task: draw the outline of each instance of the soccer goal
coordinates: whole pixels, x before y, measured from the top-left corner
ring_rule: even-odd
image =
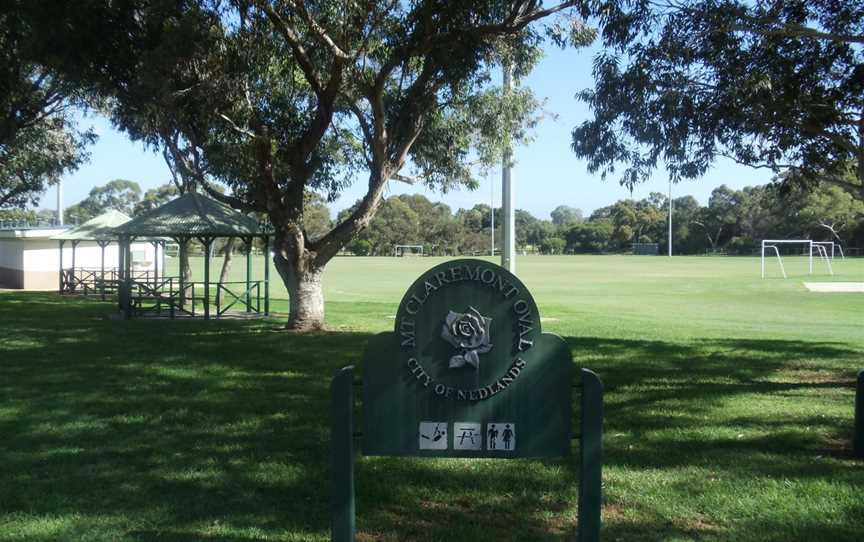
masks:
[[[632,255],[653,255],[655,256],[659,254],[659,245],[656,243],[634,243],[631,245]]]
[[[394,245],[394,250],[393,257],[423,256],[423,245]]]
[[[800,246],[802,250],[802,254],[808,258],[808,273],[812,275],[814,271],[814,254],[823,260],[827,267],[829,274],[833,276],[833,271],[826,243],[818,242],[814,242],[811,240],[762,240],[761,247],[761,275],[764,280],[766,273],[766,251],[770,255],[772,254],[776,256],[783,278],[788,278],[779,246],[782,245]]]
[[[832,260],[835,258],[835,254],[838,252],[842,260],[845,260],[845,255],[843,251],[842,246],[838,243],[830,241],[816,242],[814,240],[813,245],[819,245],[825,247],[826,251],[830,252],[830,257]]]

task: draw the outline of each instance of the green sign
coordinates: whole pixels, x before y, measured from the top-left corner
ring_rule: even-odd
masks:
[[[524,284],[502,267],[480,260],[465,259],[446,262],[427,271],[409,287],[397,311],[394,331],[374,336],[366,346],[362,363],[363,433],[355,434],[353,366],[339,370],[332,382],[331,438],[332,540],[343,542],[355,540],[354,439],[360,435],[363,455],[390,456],[496,458],[561,457],[570,455],[572,439],[580,439],[580,470],[578,541],[599,540],[601,496],[602,383],[592,371],[581,369],[579,381],[574,383],[571,350],[560,337],[542,332],[538,307]],[[572,427],[574,387],[580,389],[580,435],[573,435]]]
[[[531,294],[521,281],[502,267],[480,260],[456,260],[436,266],[417,279],[406,293],[397,311],[394,333],[381,334],[368,344],[363,361],[363,401],[364,423],[363,453],[367,455],[400,455],[491,458],[568,456],[571,444],[572,390],[572,359],[568,345],[558,336],[542,333],[540,316]]]

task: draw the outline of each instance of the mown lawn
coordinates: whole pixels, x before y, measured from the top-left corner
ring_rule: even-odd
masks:
[[[333,262],[326,275],[329,333],[301,336],[280,331],[278,316],[270,321],[121,321],[104,319],[112,304],[46,294],[0,293],[0,540],[179,541],[328,540],[328,383],[334,370],[357,359],[370,334],[392,327],[397,302],[414,277],[438,259],[342,258]],[[570,342],[577,365],[593,368],[605,382],[607,395],[604,479],[604,540],[864,540],[864,463],[850,458],[854,374],[864,366],[864,294],[811,294],[802,287],[802,262],[789,262],[796,278],[759,280],[757,259],[743,258],[536,257],[520,259],[520,275],[538,299],[546,330],[561,334]],[[573,461],[405,460],[363,458],[357,466],[359,540],[569,540],[574,529],[577,479]],[[864,260],[836,261],[837,280],[864,280]]]

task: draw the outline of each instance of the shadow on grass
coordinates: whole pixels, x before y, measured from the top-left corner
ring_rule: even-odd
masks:
[[[328,535],[329,378],[336,369],[360,358],[368,333],[331,333],[301,336],[273,331],[272,322],[110,321],[102,318],[109,305],[49,295],[3,294],[0,298],[0,435],[0,517],[6,516],[6,530],[33,531],[30,540],[77,539],[81,527],[38,532],[39,517],[81,516],[93,538],[128,540],[255,540],[263,537],[324,541]],[[743,482],[755,476],[797,479],[820,478],[853,485],[863,480],[851,462],[814,461],[820,451],[843,449],[851,421],[816,414],[786,418],[776,412],[726,412],[730,402],[838,392],[852,386],[845,365],[825,362],[854,358],[861,353],[841,344],[764,340],[711,340],[695,344],[568,337],[578,364],[597,370],[607,389],[605,463],[609,469],[713,468]],[[357,499],[360,540],[563,540],[573,538],[577,481],[575,459],[556,461],[440,461],[364,458],[357,463]],[[749,522],[707,527],[691,517],[675,523],[643,502],[620,504],[614,488],[607,493],[605,538],[629,540],[656,540],[718,533],[733,538],[748,538]],[[639,508],[640,515],[615,516],[616,506]],[[835,539],[848,539],[851,526],[840,524]],[[789,529],[810,529],[795,516]]]

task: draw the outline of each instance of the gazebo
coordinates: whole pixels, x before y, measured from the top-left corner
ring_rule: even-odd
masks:
[[[81,293],[85,294],[98,293],[104,298],[105,294],[117,291],[119,278],[119,269],[115,267],[106,267],[106,248],[113,243],[118,242],[118,236],[114,229],[132,219],[118,210],[110,210],[58,235],[50,238],[59,242],[59,293]],[[131,276],[137,280],[146,280],[155,282],[158,278],[159,268],[159,247],[164,248],[165,240],[157,238],[141,239],[143,245],[141,252],[150,252],[148,247],[152,245],[152,261],[145,261],[140,268],[131,270]],[[79,245],[83,243],[94,243],[100,248],[99,267],[95,265],[96,254],[85,250],[83,266],[77,267],[76,254]],[[71,246],[71,263],[69,267],[64,267],[64,247],[68,241]]]
[[[269,269],[268,260],[270,232],[261,226],[258,221],[215,200],[197,193],[186,193],[180,197],[149,211],[113,229],[120,242],[119,264],[122,286],[119,298],[120,309],[126,318],[146,309],[147,302],[160,313],[164,304],[173,318],[176,312],[195,316],[195,301],[203,301],[203,317],[209,320],[211,312],[210,250],[216,238],[239,238],[245,243],[246,261],[246,283],[216,283],[216,317],[220,316],[237,303],[245,306],[247,312],[261,313],[260,301],[262,281],[251,281],[251,258],[253,239],[263,238],[264,270],[264,315],[269,315]],[[179,245],[181,253],[186,251],[190,240],[197,240],[205,247],[204,284],[184,280],[181,269],[179,277],[164,277],[155,283],[137,281],[131,273],[130,246],[138,238],[172,238]],[[219,305],[220,292],[231,297],[231,302],[224,306]],[[230,289],[245,284],[245,289],[239,293]],[[203,287],[203,296],[196,297],[196,287]],[[187,296],[191,301],[191,311],[185,307]],[[253,306],[253,290],[257,302]]]

